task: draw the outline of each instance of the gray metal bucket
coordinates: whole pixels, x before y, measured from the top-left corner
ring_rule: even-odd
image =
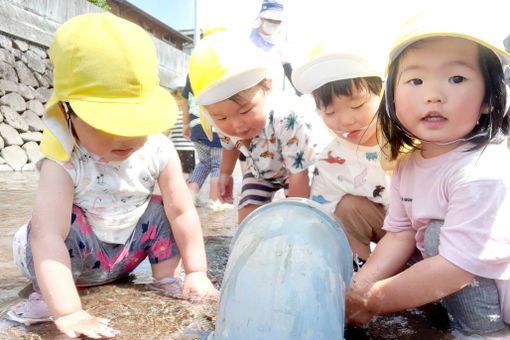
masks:
[[[346,236],[332,218],[318,209],[316,203],[305,199],[288,199],[268,204],[256,210],[245,219],[234,238],[222,285],[215,331],[209,335],[208,340],[281,340],[300,339],[321,340],[344,339],[345,293],[351,280],[352,270],[352,254]]]

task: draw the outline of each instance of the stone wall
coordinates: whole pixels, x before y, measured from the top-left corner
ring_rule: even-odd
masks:
[[[52,94],[52,68],[47,51],[56,30],[66,20],[79,14],[103,11],[85,0],[0,0],[0,171],[21,171],[34,170],[34,163],[40,157],[39,146],[44,126],[42,119],[45,104]],[[185,76],[189,60],[189,56],[162,41],[153,38],[158,56],[160,84],[168,89],[172,81],[177,77]],[[190,143],[181,137],[179,121],[172,132],[172,138],[182,146],[176,145],[182,149],[191,148]]]
[[[6,35],[0,32],[0,171],[25,170],[34,170],[33,164],[39,157],[39,144],[44,126],[41,118],[44,111],[44,105],[49,99],[52,93],[52,67],[48,57],[46,48],[17,38]]]

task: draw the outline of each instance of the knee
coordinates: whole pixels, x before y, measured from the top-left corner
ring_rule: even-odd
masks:
[[[435,220],[431,220],[427,226],[424,237],[424,250],[426,257],[430,257],[438,255],[439,251],[438,251],[440,240],[440,229],[443,225],[445,221]]]
[[[353,215],[357,214],[358,208],[358,201],[355,196],[347,194],[348,195],[344,195],[337,205],[335,211],[335,215],[343,222],[351,219]]]

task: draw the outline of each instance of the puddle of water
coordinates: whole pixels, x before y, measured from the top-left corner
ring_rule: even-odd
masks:
[[[205,339],[208,333],[214,329],[217,302],[196,303],[164,297],[148,289],[145,284],[151,281],[150,265],[144,261],[134,272],[129,280],[108,285],[83,289],[79,291],[85,309],[93,313],[111,319],[111,326],[122,331],[118,339],[166,339],[178,339],[182,340]],[[38,339],[46,340],[63,339],[52,323],[43,324],[26,327],[3,319],[9,307],[22,301],[31,291],[29,281],[21,276],[13,262],[11,243],[14,232],[30,218],[34,194],[37,187],[37,174],[30,172],[25,173],[0,173],[0,273],[0,339]],[[344,336],[347,340],[408,339],[446,339],[448,325],[447,314],[436,304],[419,309],[377,318],[365,327],[348,327]],[[203,208],[198,208],[204,234],[209,267],[208,274],[216,287],[220,287],[228,256],[231,239],[237,229],[237,215],[235,209],[216,212]],[[240,188],[241,176],[235,176],[236,191]],[[205,189],[199,197],[206,202],[208,193]],[[209,187],[206,181],[204,189]]]

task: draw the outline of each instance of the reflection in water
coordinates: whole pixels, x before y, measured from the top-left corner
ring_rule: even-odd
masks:
[[[151,279],[150,265],[144,261],[135,271],[130,280],[107,285],[79,290],[85,310],[111,320],[111,325],[122,332],[120,339],[194,339],[198,337],[204,339],[214,326],[217,302],[191,303],[187,301],[163,297],[145,286]],[[11,241],[16,230],[29,219],[37,183],[37,176],[34,172],[13,173],[0,173],[0,273],[0,339],[59,339],[60,335],[52,323],[36,325],[27,327],[2,319],[9,307],[23,300],[31,291],[29,281],[20,275],[12,260]],[[443,339],[447,328],[447,317],[443,310],[436,305],[429,305],[424,308],[394,315],[379,317],[365,328],[350,328],[346,330],[346,339]],[[216,287],[220,287],[229,252],[231,238],[237,230],[235,210],[229,210],[214,212],[205,208],[198,208],[205,239],[209,268],[208,273]],[[240,176],[235,176],[235,188],[239,190],[241,180]],[[205,190],[201,195],[201,199],[205,201],[208,194]],[[206,181],[204,188],[209,187]]]

